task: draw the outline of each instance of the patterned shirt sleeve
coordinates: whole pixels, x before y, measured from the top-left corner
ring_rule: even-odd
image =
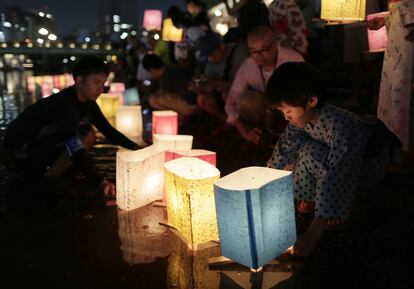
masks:
[[[271,168],[282,169],[287,165],[295,162],[297,158],[297,152],[304,142],[310,139],[308,135],[301,129],[293,125],[289,124],[284,132],[278,140],[274,148],[273,154],[267,163],[267,166]]]

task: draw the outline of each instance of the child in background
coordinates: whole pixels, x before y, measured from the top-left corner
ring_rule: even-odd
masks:
[[[293,193],[296,200],[301,201],[298,209],[307,210],[314,208],[315,216],[309,228],[303,235],[299,236],[293,250],[294,254],[305,256],[313,251],[327,226],[343,222],[349,217],[353,203],[355,194],[360,188],[375,185],[386,175],[388,166],[391,162],[391,148],[399,143],[396,137],[377,119],[368,121],[355,115],[350,112],[325,103],[325,92],[323,79],[318,71],[309,64],[301,62],[295,63],[289,62],[280,66],[272,75],[267,86],[267,92],[270,105],[281,111],[289,123],[285,131],[276,144],[273,154],[268,163],[269,167],[280,169],[291,169],[293,173]]]

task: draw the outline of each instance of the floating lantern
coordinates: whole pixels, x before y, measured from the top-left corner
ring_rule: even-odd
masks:
[[[117,194],[116,199],[118,207],[125,210],[132,210],[148,204],[154,201],[163,199],[164,170],[163,166],[165,157],[164,152],[156,150],[155,146],[150,146],[143,149],[134,151],[121,151],[117,152],[116,161],[116,178]]]
[[[134,88],[128,88],[125,90],[124,97],[124,105],[135,105],[140,104],[140,100],[139,95],[137,88],[133,87]]]
[[[296,235],[294,205],[292,187],[291,172],[262,167],[247,167],[239,170],[220,179],[215,185],[215,197],[222,255],[250,268],[256,269],[271,261],[295,243]]]
[[[162,11],[160,10],[145,10],[144,12],[143,27],[147,30],[161,30],[162,20]]]
[[[155,134],[153,140],[153,144],[156,146],[158,150],[162,151],[171,150],[190,150],[192,146],[193,138],[193,136],[189,135],[161,135]]]
[[[174,26],[174,25],[171,18],[167,18],[163,21],[162,38],[165,42],[166,41],[180,42],[182,40],[183,36],[183,29],[180,29]]]
[[[369,53],[370,52],[378,52],[385,51],[386,47],[387,47],[388,35],[386,26],[384,24],[384,26],[377,30],[372,30],[368,29]],[[367,15],[367,19],[368,21],[374,18],[378,17],[382,18],[386,17],[389,13],[388,10],[387,12],[383,12]]]
[[[142,138],[143,125],[142,122],[142,115],[141,106],[137,105],[135,106],[121,106],[118,110],[116,116],[116,126],[117,130],[135,141],[141,142]]]
[[[112,125],[115,126],[115,122],[116,114],[120,105],[119,97],[115,95],[105,94],[101,94],[96,101],[100,108],[103,114]]]
[[[165,233],[167,231],[166,227],[159,224],[163,220],[165,213],[165,208],[149,204],[147,205],[131,211],[118,209],[119,236],[120,238],[124,261],[130,264],[150,263],[156,261],[156,258],[165,257],[169,255],[170,249],[168,237]]]
[[[167,204],[168,218],[170,225],[176,228],[187,241],[190,247],[196,249],[198,245],[218,238],[217,224],[215,210],[213,183],[219,179],[220,172],[213,166],[204,161],[194,158],[184,157],[164,163],[165,171],[165,185]]]
[[[182,157],[194,157],[205,161],[209,163],[214,166],[216,166],[216,153],[211,151],[199,149],[194,149],[190,150],[176,150],[166,151],[165,156],[165,160],[166,162],[172,160]]]
[[[154,134],[171,135],[176,135],[178,132],[178,115],[175,111],[167,110],[165,111],[153,111],[152,114],[152,133],[154,138]]]
[[[365,20],[366,6],[366,0],[322,0],[321,7],[321,18],[327,21],[330,21],[342,23],[348,23],[357,21],[361,21]]]
[[[109,94],[118,96],[120,101],[120,105],[122,105],[124,104],[124,100],[125,84],[123,83],[110,83],[109,88]]]

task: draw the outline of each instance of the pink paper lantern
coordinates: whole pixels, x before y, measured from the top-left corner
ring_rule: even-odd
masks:
[[[376,52],[385,51],[385,50],[387,46],[388,37],[387,30],[385,26],[383,26],[383,27],[377,30],[372,30],[368,29],[369,52]],[[379,13],[378,13],[367,15],[367,19],[368,21],[376,17],[380,17],[381,18],[385,17],[390,13],[388,12],[381,12]]]
[[[180,150],[166,151],[165,156],[165,162],[176,159],[182,157],[192,157],[200,159],[205,161],[209,163],[214,166],[216,166],[216,153],[211,151],[199,149],[194,149],[190,150]]]
[[[152,134],[154,139],[154,134],[169,135],[177,135],[178,131],[178,116],[176,112],[167,110],[165,111],[153,111],[152,116]]]
[[[160,10],[145,10],[144,12],[143,27],[147,30],[161,30],[162,24],[162,11]]]
[[[124,100],[125,84],[123,83],[110,83],[109,88],[109,94],[118,96],[120,101],[120,105],[122,105],[124,104]]]

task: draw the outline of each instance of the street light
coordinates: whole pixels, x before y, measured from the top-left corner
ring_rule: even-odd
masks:
[[[42,27],[42,28],[39,29],[38,33],[42,35],[47,35],[49,32],[47,29]]]

